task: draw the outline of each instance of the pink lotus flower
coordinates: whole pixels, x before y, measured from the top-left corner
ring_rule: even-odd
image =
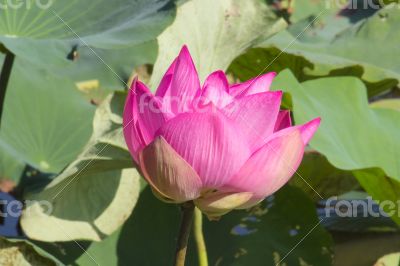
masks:
[[[296,171],[302,159],[305,147],[321,123],[319,118],[300,126],[292,126],[289,111],[279,111],[282,95],[280,91],[268,91],[276,73],[269,73],[243,83],[230,86],[223,72],[217,71],[209,75],[201,88],[196,69],[187,48],[183,47],[179,55],[174,61],[164,76],[154,96],[141,81],[135,80],[127,98],[124,113],[124,135],[131,154],[157,197],[166,201],[180,203],[193,200],[196,205],[212,219],[235,209],[247,208],[256,204],[282,187]]]

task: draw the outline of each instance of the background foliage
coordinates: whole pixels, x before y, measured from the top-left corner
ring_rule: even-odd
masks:
[[[191,0],[183,1],[164,0],[112,1],[95,0],[91,2],[54,0],[46,10],[28,1],[18,8],[0,8],[0,62],[11,52],[16,57],[7,91],[0,133],[0,184],[11,179],[16,185],[13,195],[20,201],[47,200],[55,207],[50,215],[40,204],[26,204],[20,221],[21,233],[18,237],[0,238],[0,265],[23,265],[167,265],[172,263],[179,216],[179,207],[162,203],[155,199],[135,168],[122,137],[122,111],[127,88],[134,74],[155,89],[166,68],[183,44],[188,45],[202,79],[210,72],[220,69],[228,72],[232,81],[246,80],[271,71],[279,72],[272,89],[285,91],[282,107],[291,111],[294,122],[299,124],[318,116],[322,117],[322,125],[308,148],[304,159],[297,173],[289,184],[251,210],[231,212],[218,222],[205,221],[204,230],[209,252],[210,265],[372,265],[381,257],[379,265],[399,265],[399,213],[391,217],[350,217],[326,216],[326,201],[330,196],[363,201],[369,195],[376,200],[397,202],[400,198],[400,94],[399,90],[400,70],[398,43],[400,39],[400,6],[394,1],[378,7],[354,0],[345,5],[330,1]],[[197,256],[193,242],[189,246],[188,265],[196,265]],[[4,220],[0,229],[7,228]]]

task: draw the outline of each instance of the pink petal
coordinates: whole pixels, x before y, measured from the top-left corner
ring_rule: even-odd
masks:
[[[134,100],[134,94],[132,90],[129,90],[124,109],[123,118],[123,129],[124,137],[130,152],[135,161],[138,163],[138,154],[141,149],[143,149],[146,144],[139,130],[138,126],[136,112],[134,116],[133,110],[135,109],[136,103]]]
[[[290,111],[286,110],[284,110],[279,112],[275,125],[274,132],[287,128],[291,126],[291,122]]]
[[[230,95],[234,97],[241,97],[245,96],[264,92],[269,91],[269,89],[276,75],[275,71],[269,73],[265,74],[255,78],[247,81],[243,83],[232,85],[229,90]]]
[[[301,133],[301,136],[305,146],[306,145],[310,142],[310,141],[319,127],[321,122],[321,118],[317,118],[303,125],[298,127]]]
[[[155,132],[164,124],[165,120],[159,101],[155,98],[144,84],[136,80],[134,80],[132,87],[129,91],[125,106],[123,121],[125,139],[129,149],[136,162],[138,161],[138,152],[146,145],[153,141]]]
[[[245,204],[247,202],[252,198],[253,194],[248,192],[242,192],[238,193],[214,193],[208,196],[201,197],[195,200],[194,202],[199,209],[208,216],[209,219],[216,219],[234,209]]]
[[[171,200],[177,203],[184,202],[195,199],[200,196],[200,192],[202,185],[200,178],[191,166],[161,137],[158,137],[140,153],[140,165],[143,173],[147,181],[157,193],[161,195],[167,200]]]
[[[232,97],[228,94],[229,85],[225,75],[223,71],[216,71],[208,76],[203,86],[202,93],[200,100],[200,104],[206,105],[211,102],[216,106],[222,108],[232,101]]]
[[[265,143],[265,139],[272,134],[275,127],[275,122],[277,118],[279,111],[282,94],[279,90],[275,92],[268,92],[251,95],[237,99],[223,109],[224,114],[234,121],[235,124],[239,125],[247,140],[251,150],[253,151]]]
[[[177,60],[177,57],[170,66],[164,75],[156,91],[156,97],[164,97],[167,92],[168,90],[169,92],[171,83]]]
[[[249,159],[229,183],[232,188],[241,191],[248,191],[254,193],[254,201],[262,199],[275,192],[285,184],[295,172],[301,161],[304,151],[304,145],[299,131],[295,130],[287,134],[278,136],[273,138],[255,153]]]
[[[193,100],[200,90],[200,83],[196,69],[187,47],[183,46],[179,55],[176,60],[176,62],[173,67],[171,66],[169,71],[161,83],[158,95],[163,95],[163,108],[167,108],[172,113],[176,114],[185,112],[191,109]],[[172,75],[170,82],[169,79],[168,75]],[[173,75],[168,73],[173,71]]]
[[[158,134],[164,137],[169,144],[196,170],[202,180],[205,187],[215,188],[219,187],[236,173],[249,156],[250,151],[239,130],[222,114],[216,109],[209,113],[189,113],[181,114],[170,120],[161,128]]]
[[[319,126],[321,122],[321,118],[317,118],[310,121],[305,124],[286,128],[275,133],[274,136],[280,135],[284,135],[289,134],[294,131],[299,130],[301,134],[301,137],[305,146],[307,145],[315,133]]]

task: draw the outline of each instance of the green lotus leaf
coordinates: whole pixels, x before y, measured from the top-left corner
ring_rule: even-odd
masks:
[[[321,9],[322,14],[315,12],[312,17],[305,18],[292,25],[285,31],[279,33],[271,38],[257,44],[254,48],[235,60],[229,70],[241,79],[244,80],[264,72],[273,71],[279,72],[285,68],[290,68],[301,82],[325,76],[353,76],[361,78],[368,87],[368,95],[373,96],[396,86],[400,78],[400,69],[394,54],[397,49],[396,39],[400,39],[400,31],[397,26],[400,21],[400,9],[394,3],[378,11],[374,14],[367,10],[360,10],[354,15],[346,16],[331,12],[331,9]]]
[[[330,164],[324,156],[316,152],[309,151],[304,156],[302,162],[290,182],[291,184],[300,188],[305,192],[313,199],[318,202],[320,200],[339,195],[359,188],[360,186],[358,182],[351,171],[345,171],[337,168]]]
[[[153,40],[172,21],[175,11],[175,5],[173,1],[165,0],[141,0],[137,1],[121,0],[112,1],[112,9],[108,0],[94,0],[86,3],[75,0],[70,1],[62,0],[36,1],[32,0],[22,1],[11,1],[1,0],[0,31],[0,41],[4,47],[18,56],[26,59],[32,63],[39,64],[43,67],[63,66],[68,63],[67,56],[75,46],[87,46],[105,49],[125,48],[129,46],[140,44]]]
[[[25,166],[25,162],[18,157],[18,153],[10,146],[1,139],[0,140],[0,178],[8,178],[18,182],[19,178],[21,175]]]
[[[226,70],[232,60],[261,38],[267,38],[284,28],[286,24],[283,19],[279,19],[267,5],[255,0],[245,1],[223,0],[219,1],[207,0],[192,0],[183,4],[178,8],[176,18],[172,25],[165,30],[158,38],[159,46],[159,55],[155,64],[153,74],[151,81],[152,87],[157,86],[167,68],[178,54],[183,44],[188,46],[199,73],[201,81],[211,72],[219,69]]]
[[[93,135],[80,155],[50,183],[43,190],[27,192],[24,198],[28,203],[21,217],[21,224],[25,234],[32,239],[44,241],[70,241],[76,239],[92,240],[99,241],[120,227],[129,216],[136,203],[140,191],[139,173],[133,169],[127,169],[133,167],[133,162],[125,144],[122,132],[122,124],[121,111],[126,94],[121,92],[109,96],[97,110],[95,115]]]
[[[27,62],[17,57],[11,76],[7,91],[2,119],[2,127],[0,133],[0,152],[6,155],[0,161],[0,175],[5,175],[18,181],[20,177],[20,172],[12,170],[14,165],[18,165],[18,169],[22,169],[24,164],[29,164],[43,172],[56,173],[60,171],[77,156],[91,135],[91,123],[95,107],[81,95],[74,83],[67,78],[55,76],[45,70],[27,67]],[[10,159],[4,161],[6,157]]]
[[[58,173],[76,157],[90,137],[92,120],[95,107],[93,104],[98,104],[111,92],[127,87],[128,81],[135,67],[154,62],[157,54],[157,45],[155,41],[116,50],[95,49],[96,54],[90,49],[86,47],[79,50],[79,58],[70,65],[60,68],[53,68],[53,72],[42,68],[32,67],[29,62],[20,58],[16,59],[7,91],[0,135],[0,176],[5,176],[18,181],[25,164],[29,164],[43,172]],[[5,57],[0,54],[0,62]],[[99,60],[98,55],[105,63]]]
[[[322,117],[322,124],[311,142],[311,147],[326,156],[331,164],[340,169],[353,171],[362,186],[377,200],[393,200],[398,199],[400,194],[392,191],[399,191],[400,173],[400,164],[399,159],[400,143],[398,139],[400,128],[400,112],[390,109],[371,108],[368,104],[366,89],[363,83],[358,79],[350,77],[323,78],[305,82],[300,85],[290,71],[283,71],[272,85],[274,89],[282,89],[291,95],[295,122],[299,124],[303,123],[317,116]],[[358,170],[367,171],[370,178],[363,177]],[[398,216],[394,214],[393,219],[400,224]],[[381,180],[382,184],[377,185],[376,180]],[[380,168],[377,172],[371,168]]]

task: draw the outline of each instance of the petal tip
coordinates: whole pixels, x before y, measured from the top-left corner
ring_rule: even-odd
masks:
[[[136,76],[132,82],[132,83],[130,91],[135,94],[137,94],[137,92],[146,93],[152,94],[144,83],[140,81]]]
[[[225,76],[225,72],[223,70],[219,69],[220,70],[216,70],[214,73],[218,75],[226,77]]]
[[[138,78],[138,77],[139,76],[135,75],[132,81],[130,86],[130,90],[129,90],[130,92],[135,91],[135,88],[137,84]]]
[[[183,45],[177,58],[177,65],[179,61],[184,62],[186,62],[183,64],[188,64],[189,66],[191,65],[195,70],[195,65],[192,57],[188,47],[187,45]],[[196,70],[196,74],[197,76],[197,72]]]
[[[320,125],[322,121],[321,117],[318,117],[314,119],[307,123],[308,125],[318,128]]]
[[[189,52],[188,46],[189,45],[186,44],[182,45],[181,51],[185,50],[185,51]]]
[[[185,45],[183,45],[179,53],[178,58],[190,58],[191,60],[191,55],[188,47],[185,43]]]
[[[300,130],[301,132],[304,143],[306,145],[310,142],[315,133],[319,127],[321,122],[321,117],[318,117],[308,122],[302,126]]]

